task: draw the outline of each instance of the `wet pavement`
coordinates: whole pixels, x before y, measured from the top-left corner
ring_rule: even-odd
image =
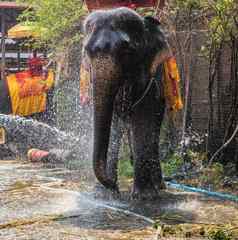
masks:
[[[68,170],[64,168],[48,168],[39,164],[35,165],[18,161],[0,161],[0,239],[3,240],[37,239],[35,240],[76,239],[90,240],[109,239],[142,240],[151,239],[149,240],[158,239],[158,231],[152,227],[153,220],[161,219],[162,223],[176,225],[184,223],[195,224],[229,224],[233,226],[238,226],[238,208],[237,204],[228,202],[223,202],[192,193],[186,193],[169,189],[161,194],[161,199],[153,202],[142,203],[128,201],[126,197],[122,201],[110,200],[101,200],[93,198],[93,177],[85,178],[85,172],[77,170]]]

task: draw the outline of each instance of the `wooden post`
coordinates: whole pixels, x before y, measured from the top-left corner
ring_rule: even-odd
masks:
[[[21,59],[20,54],[21,56],[21,50],[19,46],[18,45],[17,54],[17,68],[19,72],[21,68],[20,69],[21,64],[20,63]]]
[[[165,0],[160,0],[159,2],[159,6],[158,6],[160,10],[161,11],[162,11],[165,5]]]
[[[1,61],[1,79],[4,80],[5,78],[5,50],[6,50],[5,46],[6,30],[5,13],[3,8],[1,11],[1,52],[2,56]]]

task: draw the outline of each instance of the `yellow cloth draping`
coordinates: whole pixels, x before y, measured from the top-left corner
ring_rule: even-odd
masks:
[[[180,85],[179,87],[180,78],[176,60],[174,57],[170,57],[169,59],[164,62],[164,75],[163,79],[164,91],[166,103],[168,108],[171,113],[175,113],[179,110],[183,108],[183,105],[180,92]]]
[[[46,78],[43,76],[36,76],[32,77],[30,73],[27,71],[20,72],[15,74],[11,74],[7,76],[7,82],[10,95],[11,102],[12,108],[12,114],[22,116],[28,116],[37,113],[44,112],[46,108],[47,96],[47,91],[53,86],[54,82],[54,76],[53,71],[49,70]]]

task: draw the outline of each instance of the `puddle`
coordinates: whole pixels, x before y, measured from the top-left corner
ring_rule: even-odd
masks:
[[[41,165],[22,164],[18,162],[14,162],[0,161],[0,238],[1,240],[14,239],[50,239],[114,239],[118,240],[123,239],[142,239],[157,239],[157,231],[151,227],[153,220],[161,219],[165,224],[196,223],[212,223],[217,224],[232,223],[237,226],[238,220],[238,206],[234,203],[217,201],[194,193],[186,193],[169,189],[161,194],[161,199],[153,202],[144,203],[111,201],[95,200],[89,192],[93,190],[93,183],[89,184],[83,182],[79,171],[70,171],[62,168],[52,169],[43,168]],[[16,224],[15,221],[23,222],[22,226],[16,226],[1,228],[4,224],[11,223]],[[31,221],[34,220],[30,224],[26,221]],[[52,218],[57,217],[53,221]]]

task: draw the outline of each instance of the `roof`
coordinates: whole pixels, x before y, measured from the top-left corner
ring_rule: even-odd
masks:
[[[27,8],[27,5],[23,4],[19,4],[15,2],[3,1],[4,2],[0,2],[0,9],[23,9]]]
[[[135,9],[135,8],[142,7],[155,7],[158,1],[156,0],[117,0],[118,1],[112,0],[106,0],[108,1],[102,0],[85,0],[86,4],[89,10],[100,9],[106,8],[123,7],[127,7]]]
[[[13,26],[17,23],[17,18],[21,12],[27,8],[28,6],[25,4],[19,4],[15,2],[6,1],[2,1],[0,0],[0,16],[1,16],[1,12],[2,10],[5,14],[5,20],[7,29]],[[1,22],[2,18],[0,17],[0,32],[2,31],[1,26],[2,28],[2,24]]]

